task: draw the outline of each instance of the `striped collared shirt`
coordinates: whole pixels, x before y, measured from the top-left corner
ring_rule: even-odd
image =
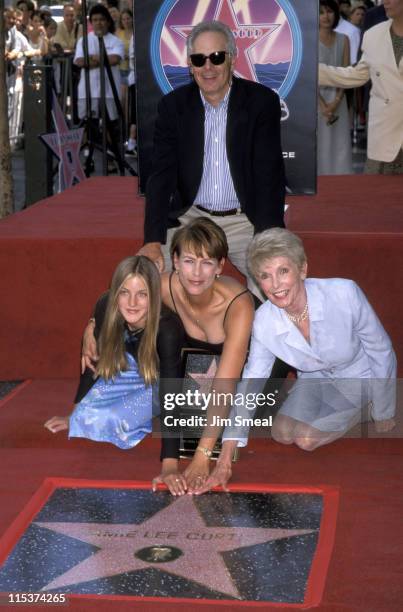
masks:
[[[194,203],[210,210],[223,211],[241,207],[231,177],[226,148],[226,134],[227,116],[230,88],[223,100],[216,107],[207,102],[201,92],[200,93],[205,111],[203,176]]]

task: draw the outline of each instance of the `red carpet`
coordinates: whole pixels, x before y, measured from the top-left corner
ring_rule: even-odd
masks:
[[[0,371],[3,379],[74,377],[78,371],[77,357],[84,323],[89,316],[95,299],[109,283],[111,274],[119,260],[137,251],[142,241],[143,212],[144,200],[136,195],[137,181],[131,178],[98,177],[87,181],[65,192],[0,221],[0,270],[3,292],[0,308],[0,344],[2,348]],[[391,337],[399,358],[399,364],[403,363],[403,329],[398,305],[402,299],[401,267],[403,259],[402,177],[362,176],[319,177],[317,196],[289,198],[288,227],[304,238],[309,260],[309,275],[321,277],[346,277],[354,279],[365,291]]]
[[[242,453],[234,471],[233,483],[288,484],[302,486],[328,485],[340,488],[340,504],[335,543],[322,602],[318,609],[327,612],[397,612],[401,610],[401,580],[403,565],[401,550],[403,503],[401,476],[403,465],[403,446],[400,439],[345,439],[309,453],[256,438]],[[43,421],[55,414],[68,414],[75,389],[74,381],[38,381],[26,385],[10,399],[0,404],[0,486],[2,503],[0,507],[0,533],[4,533],[47,476],[56,477],[116,480],[142,480],[149,482],[159,469],[159,441],[150,437],[132,451],[122,451],[108,444],[93,443],[85,440],[67,440],[66,434],[52,435],[42,427]],[[85,610],[188,610],[188,604],[142,603],[136,605],[124,603],[80,599],[70,603],[70,609]],[[211,609],[234,610],[230,605],[215,606]]]

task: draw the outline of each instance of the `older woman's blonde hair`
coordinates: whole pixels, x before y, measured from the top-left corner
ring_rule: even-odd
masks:
[[[301,239],[290,231],[282,228],[272,228],[255,235],[247,251],[247,263],[248,269],[254,278],[256,278],[263,264],[269,260],[278,257],[287,257],[301,270],[306,262],[306,254]]]
[[[159,324],[161,304],[160,277],[155,264],[145,256],[133,256],[125,259],[119,263],[113,275],[108,300],[105,317],[99,339],[99,359],[96,371],[97,375],[107,379],[113,378],[118,373],[127,369],[124,341],[125,321],[118,308],[118,300],[120,292],[125,282],[132,277],[137,277],[142,279],[146,287],[148,296],[148,314],[138,350],[137,357],[139,371],[147,385],[157,381],[159,363],[156,345]]]

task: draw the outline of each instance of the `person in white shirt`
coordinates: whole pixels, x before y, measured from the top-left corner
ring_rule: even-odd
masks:
[[[99,117],[100,86],[100,74],[99,37],[103,37],[105,47],[117,92],[120,93],[120,78],[119,65],[124,55],[124,49],[122,41],[112,33],[114,29],[114,23],[107,9],[102,5],[96,5],[91,10],[89,16],[93,31],[88,34],[88,43],[91,108],[92,117]],[[105,78],[106,106],[109,118],[112,122],[118,118],[118,112],[113,97],[112,88],[105,68]],[[83,118],[86,114],[86,98],[85,71],[81,70],[78,92],[79,104],[79,117]],[[85,65],[83,46],[83,38],[78,40],[75,54],[74,63],[82,69]]]
[[[115,26],[109,13],[105,6],[98,4],[92,8],[89,14],[89,19],[93,29],[88,35],[88,41],[90,97],[90,103],[91,116],[87,118],[86,78],[85,71],[85,61],[83,47],[83,37],[78,40],[75,53],[74,64],[82,68],[78,88],[78,115],[80,119],[86,118],[92,123],[91,134],[98,135],[98,122],[101,115],[100,49],[99,38],[103,38],[106,54],[108,59],[117,96],[117,101],[120,92],[121,84],[119,65],[124,56],[124,46],[122,41],[113,34]],[[109,145],[115,156],[121,175],[124,175],[124,163],[120,150],[122,142],[122,136],[119,123],[119,113],[114,97],[111,83],[105,67],[105,93],[106,127],[109,137]]]
[[[348,21],[340,17],[338,25],[335,29],[335,31],[345,35],[349,38],[350,44],[350,63],[355,64],[358,59],[358,53],[360,48],[361,38],[361,30]]]

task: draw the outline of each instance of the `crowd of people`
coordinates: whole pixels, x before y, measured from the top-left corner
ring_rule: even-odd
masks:
[[[368,10],[364,4],[329,0],[320,0],[319,51],[318,158],[318,174],[352,174],[351,129],[354,120],[367,123],[367,160],[364,172],[369,173],[402,174],[403,170],[402,152],[403,114],[401,110],[403,99],[403,85],[401,69],[403,38],[403,3],[399,0],[387,0],[382,4]]]
[[[136,154],[136,120],[133,22],[132,3],[128,0],[110,0],[106,3],[90,2],[87,22],[89,53],[91,112],[87,117],[85,80],[83,71],[84,59],[82,39],[83,33],[83,18],[80,0],[63,4],[62,20],[57,22],[52,16],[52,7],[45,5],[37,6],[33,0],[18,0],[14,8],[9,6],[4,13],[6,36],[7,85],[9,101],[10,144],[15,145],[23,140],[23,119],[22,114],[23,94],[22,77],[24,64],[45,64],[53,67],[53,84],[61,103],[72,123],[78,123],[83,117],[96,119],[101,116],[100,105],[99,46],[97,37],[102,35],[111,69],[119,103],[115,103],[110,82],[106,74],[105,82],[107,102],[106,107],[110,143],[115,143],[123,138],[126,143],[126,154]],[[116,131],[116,119],[119,114],[124,118],[125,134]]]
[[[319,86],[333,88],[334,100],[339,99],[339,91],[365,85],[371,81],[368,115],[368,136],[366,173],[377,174],[403,174],[403,115],[402,111],[403,93],[402,63],[403,51],[403,0],[385,0],[382,6],[373,9],[374,14],[368,13],[372,26],[364,34],[361,47],[362,55],[355,65],[329,65],[325,63],[319,63]],[[336,20],[338,8],[334,1],[326,0],[325,4],[332,11]]]
[[[252,412],[248,402],[274,381],[294,376],[297,380],[276,408],[271,432],[274,443],[293,444],[310,452],[341,437],[361,420],[373,419],[377,433],[394,429],[396,360],[391,341],[364,294],[352,279],[308,279],[308,262],[301,239],[284,228],[285,175],[280,138],[281,103],[273,90],[233,75],[236,53],[235,38],[229,26],[217,21],[205,21],[195,25],[187,40],[187,56],[193,82],[162,97],[155,126],[153,161],[147,187],[143,248],[117,266],[109,291],[99,299],[83,336],[81,379],[72,415],[51,417],[44,425],[53,433],[68,429],[69,435],[110,442],[121,448],[132,448],[150,431],[152,417],[160,412],[162,434],[161,471],[153,480],[153,488],[164,482],[173,495],[200,494],[217,485],[228,486],[234,447],[247,444],[248,423],[232,428],[231,419]],[[204,427],[192,460],[183,472],[179,467],[180,405],[178,400],[182,388],[183,350],[188,348],[217,357],[218,365],[212,377]],[[248,288],[221,274],[227,258],[247,277]],[[326,32],[325,41],[333,42],[331,4],[324,0],[321,25]],[[210,458],[221,433],[223,441],[221,455],[210,474]],[[238,406],[229,400],[237,392],[243,399]],[[341,37],[342,53],[349,46]],[[387,0],[403,7],[403,0]],[[331,102],[323,97],[324,110]],[[348,67],[333,70],[355,70]]]
[[[84,56],[82,40],[83,18],[80,0],[64,4],[62,20],[57,23],[52,16],[52,7],[36,5],[35,0],[18,0],[14,6],[5,10],[7,81],[9,96],[9,119],[11,144],[23,141],[22,106],[23,102],[22,71],[26,62],[51,64],[54,69],[54,86],[60,97],[64,109],[69,106],[67,113],[74,124],[85,118],[90,119],[96,129],[100,115],[100,81],[98,35],[103,37],[109,62],[112,68],[114,87],[119,97],[119,105],[114,98],[110,81],[106,77],[106,118],[109,140],[121,171],[123,164],[117,143],[125,142],[127,154],[136,154],[136,112],[133,23],[132,2],[128,0],[104,0],[100,3],[89,2],[87,15],[90,79],[89,91],[91,103],[87,101],[86,83],[83,70]],[[357,141],[357,132],[361,130],[364,142],[368,130],[369,160],[364,171],[376,172],[387,162],[386,171],[401,172],[402,163],[397,140],[402,126],[396,118],[402,101],[400,80],[392,86],[392,97],[384,95],[388,108],[387,119],[388,131],[397,144],[380,151],[372,134],[378,72],[378,59],[372,66],[368,64],[368,43],[375,34],[362,36],[377,23],[394,21],[392,40],[388,41],[389,25],[379,32],[380,53],[390,58],[389,48],[391,44],[398,68],[401,54],[400,0],[387,0],[378,6],[371,0],[319,0],[319,61],[321,65],[318,96],[318,131],[317,164],[318,174],[353,174],[352,141]],[[124,134],[116,119],[121,115],[124,120]],[[370,77],[374,86],[368,107]],[[378,51],[378,41],[369,43]],[[334,67],[338,70],[326,70],[323,65]],[[388,139],[382,126],[383,141]],[[391,70],[393,66],[386,66],[385,73]],[[71,91],[66,84],[71,82]]]

